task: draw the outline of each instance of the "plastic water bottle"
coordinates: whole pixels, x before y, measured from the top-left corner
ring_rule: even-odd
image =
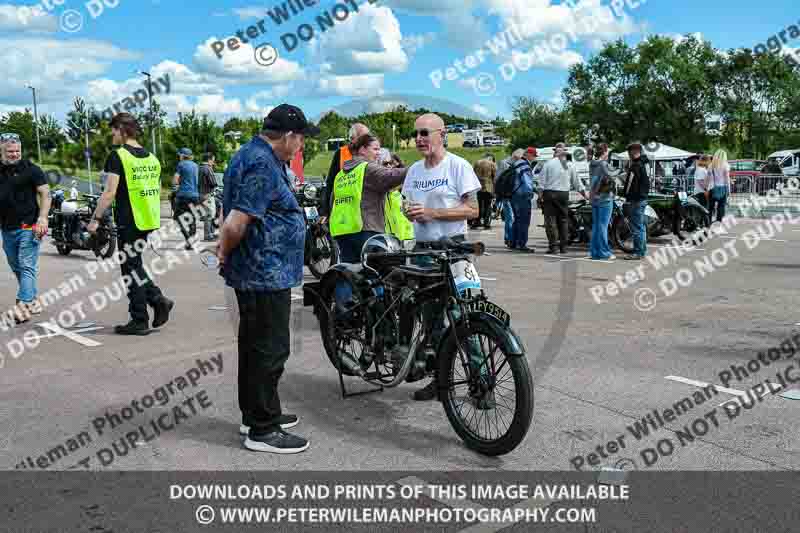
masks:
[[[210,254],[205,254],[201,255],[201,261],[204,265],[204,266],[210,270],[214,270],[219,268],[219,262],[218,258],[214,255],[209,253]]]

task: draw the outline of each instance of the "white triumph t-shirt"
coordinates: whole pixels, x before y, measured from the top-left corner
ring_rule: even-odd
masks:
[[[410,202],[422,204],[427,208],[453,208],[460,204],[464,195],[481,190],[481,186],[472,166],[464,159],[448,152],[440,164],[433,168],[426,168],[424,159],[416,162],[409,169],[402,190],[403,196]],[[467,221],[447,221],[436,220],[426,223],[413,222],[416,241],[423,242],[435,241],[444,236],[465,235],[467,231]]]

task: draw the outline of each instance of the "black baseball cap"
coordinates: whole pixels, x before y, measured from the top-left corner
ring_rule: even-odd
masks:
[[[263,121],[262,129],[280,132],[292,132],[302,134],[313,137],[320,134],[319,128],[309,123],[301,109],[295,106],[284,103],[274,108]]]

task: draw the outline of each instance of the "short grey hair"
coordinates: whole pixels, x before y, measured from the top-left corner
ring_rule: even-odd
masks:
[[[365,125],[361,123],[354,123],[350,128],[348,132],[348,138],[352,140],[357,136],[359,129],[365,129],[367,134],[369,132],[369,128]]]
[[[516,149],[512,154],[512,157],[516,159],[521,159],[523,156],[525,152],[522,148],[518,148],[520,149]]]

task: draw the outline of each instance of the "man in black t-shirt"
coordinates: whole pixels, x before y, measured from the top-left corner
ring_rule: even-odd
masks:
[[[3,248],[9,265],[19,284],[14,315],[17,323],[27,322],[32,314],[37,314],[42,311],[36,302],[37,292],[38,258],[41,240],[48,232],[48,215],[50,204],[49,187],[42,169],[26,159],[22,159],[22,149],[20,137],[12,133],[0,134],[0,228],[2,232]]]
[[[141,130],[136,118],[127,113],[120,113],[113,117],[110,124],[113,137],[113,144],[119,147],[110,153],[105,163],[106,183],[91,222],[87,229],[91,234],[97,231],[99,221],[115,199],[115,221],[118,231],[119,247],[125,251],[127,258],[120,266],[123,275],[134,281],[128,284],[129,311],[131,318],[129,323],[115,327],[115,332],[122,335],[145,335],[151,332],[149,328],[148,303],[154,310],[153,328],[159,327],[168,321],[174,302],[164,296],[159,288],[150,278],[143,266],[142,253],[150,230],[140,230],[137,226],[134,211],[138,206],[132,205],[129,195],[128,179],[120,149],[128,153],[123,156],[151,164],[156,168],[160,166],[157,160],[135,140]]]

